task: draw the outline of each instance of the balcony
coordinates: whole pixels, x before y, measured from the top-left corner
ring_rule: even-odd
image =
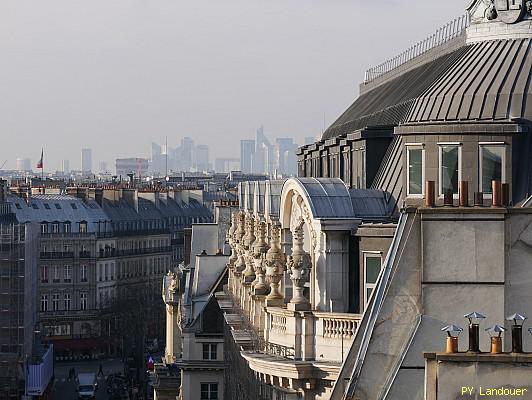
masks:
[[[69,259],[74,258],[74,252],[40,252],[40,259],[42,260],[63,259]]]
[[[164,246],[162,247],[155,247],[138,249],[122,250],[111,249],[107,251],[103,250],[99,252],[98,258],[112,258],[116,257],[139,256],[160,253],[172,253],[172,246]]]

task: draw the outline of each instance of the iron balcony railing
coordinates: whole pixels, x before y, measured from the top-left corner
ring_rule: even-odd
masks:
[[[374,67],[367,70],[365,74],[364,83],[369,83],[383,75],[419,56],[432,49],[448,42],[461,35],[470,24],[470,19],[469,14],[465,14],[442,26],[436,32],[425,39],[415,44],[396,56]]]
[[[113,249],[106,251],[100,251],[98,257],[101,258],[107,258],[127,256],[133,256],[160,253],[172,252],[172,246],[163,246],[161,247],[154,247],[142,249],[118,250]]]

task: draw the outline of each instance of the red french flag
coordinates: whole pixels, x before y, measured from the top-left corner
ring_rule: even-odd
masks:
[[[39,161],[38,162],[36,167],[42,169],[43,167],[43,148],[41,151],[41,156]]]

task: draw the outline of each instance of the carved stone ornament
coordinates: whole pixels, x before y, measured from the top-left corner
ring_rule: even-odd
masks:
[[[290,302],[291,307],[289,308],[296,310],[307,310],[309,307],[309,302],[307,298],[305,298],[303,293],[305,285],[309,278],[311,263],[309,255],[304,251],[303,246],[304,241],[303,232],[303,221],[301,221],[293,232],[293,240],[292,255],[288,257],[287,265],[289,269],[291,279],[293,286],[293,296]]]
[[[266,298],[267,304],[279,306],[283,304],[283,295],[280,290],[280,282],[284,275],[286,269],[285,262],[285,256],[281,249],[280,232],[280,224],[277,222],[272,222],[271,229],[270,247],[263,262],[266,273],[266,280],[270,287],[270,292]]]
[[[263,260],[268,249],[268,244],[266,240],[266,230],[267,226],[265,222],[262,221],[257,224],[257,237],[255,242],[253,246],[253,257],[254,269],[256,277],[255,281],[253,283],[255,294],[266,294],[268,287],[265,281],[265,272],[263,264]]]
[[[527,5],[525,5],[525,0],[493,0],[495,10],[499,19],[503,22],[509,24],[513,24],[520,21],[523,17],[527,8]]]

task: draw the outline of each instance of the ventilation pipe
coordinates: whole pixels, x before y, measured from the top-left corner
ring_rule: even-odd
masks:
[[[507,316],[507,320],[513,322],[512,329],[512,353],[523,353],[522,336],[522,330],[524,321],[528,318],[520,314],[516,313],[508,317]]]
[[[469,205],[468,192],[468,182],[466,181],[460,181],[459,192],[459,206],[462,207],[468,207]]]
[[[435,181],[426,181],[425,186],[425,207],[429,208],[430,207],[434,207],[435,205]]]
[[[460,326],[451,324],[451,325],[446,326],[441,329],[442,331],[447,332],[446,349],[446,353],[457,353],[458,351],[459,337],[460,333],[464,330]]]
[[[493,180],[492,183],[492,207],[500,207],[502,204],[502,191],[501,182],[497,180]]]
[[[502,353],[502,333],[506,330],[505,328],[497,324],[485,329],[487,330],[491,340],[491,351],[489,351],[493,354],[497,354]]]
[[[479,333],[479,325],[478,321],[485,319],[485,316],[477,312],[472,312],[464,315],[469,321],[469,345],[468,352],[475,353],[480,353],[479,342],[480,342]]]

